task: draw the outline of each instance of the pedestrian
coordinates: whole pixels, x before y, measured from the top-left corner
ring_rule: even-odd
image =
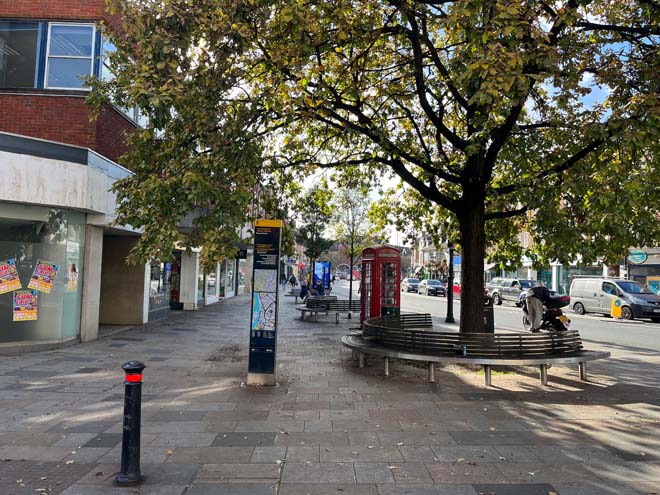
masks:
[[[304,279],[301,279],[301,285],[300,294],[301,302],[303,302],[304,303],[308,295],[308,287],[306,283],[304,283]]]
[[[285,273],[282,273],[280,278],[280,282],[284,291],[286,288],[287,278]]]
[[[542,321],[543,309],[543,305],[547,303],[550,298],[550,292],[544,285],[538,285],[527,290],[527,293],[525,301],[527,306],[531,328],[531,332],[536,333],[540,331]]]
[[[324,296],[325,294],[325,289],[323,284],[321,280],[319,280],[321,279],[317,280],[317,284],[316,286],[317,292],[319,296]]]
[[[296,287],[297,285],[297,281],[296,277],[292,274],[289,280],[290,285],[291,283],[292,289]]]

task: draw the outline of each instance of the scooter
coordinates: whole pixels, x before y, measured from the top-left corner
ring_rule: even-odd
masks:
[[[570,320],[563,312],[561,308],[568,306],[570,303],[570,295],[557,296],[550,296],[549,300],[544,306],[540,330],[551,332],[558,332],[569,330]],[[530,332],[532,326],[529,317],[526,298],[522,302],[523,316],[522,321],[524,329]]]

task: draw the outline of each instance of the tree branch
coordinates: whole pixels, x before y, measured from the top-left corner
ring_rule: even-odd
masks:
[[[518,209],[512,210],[501,211],[488,213],[485,214],[485,220],[502,219],[511,218],[527,212],[529,209],[529,205],[525,205],[524,207]]]

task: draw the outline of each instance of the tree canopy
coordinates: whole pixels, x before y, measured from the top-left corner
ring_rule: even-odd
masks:
[[[97,84],[91,100],[97,103],[109,94],[123,105],[137,104],[150,119],[148,127],[134,135],[125,163],[136,174],[116,187],[122,203],[118,220],[145,228],[143,255],[172,238],[175,217],[194,206],[206,209],[191,242],[222,246],[217,228],[235,225],[257,188],[270,195],[269,183],[295,185],[290,175],[324,167],[337,167],[345,178],[367,182],[382,173],[396,176],[405,183],[412,213],[434,220],[428,225],[453,225],[463,253],[461,331],[483,331],[483,259],[488,244],[503,258],[520,253],[512,241],[519,228],[528,228],[538,237],[537,259],[568,259],[578,253],[611,259],[630,245],[652,244],[658,240],[659,53],[660,7],[654,0],[570,0],[551,2],[532,0],[341,0],[308,2],[300,0],[137,0],[112,3],[125,11],[125,30],[116,37],[117,52],[110,58],[116,80]]]

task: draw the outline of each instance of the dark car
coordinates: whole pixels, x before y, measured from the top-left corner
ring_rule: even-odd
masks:
[[[446,296],[446,290],[444,284],[440,280],[431,279],[427,280],[424,280],[419,284],[418,291],[421,294],[439,296]]]
[[[401,290],[407,292],[418,292],[418,287],[420,283],[419,279],[413,278],[404,278],[401,284]]]

